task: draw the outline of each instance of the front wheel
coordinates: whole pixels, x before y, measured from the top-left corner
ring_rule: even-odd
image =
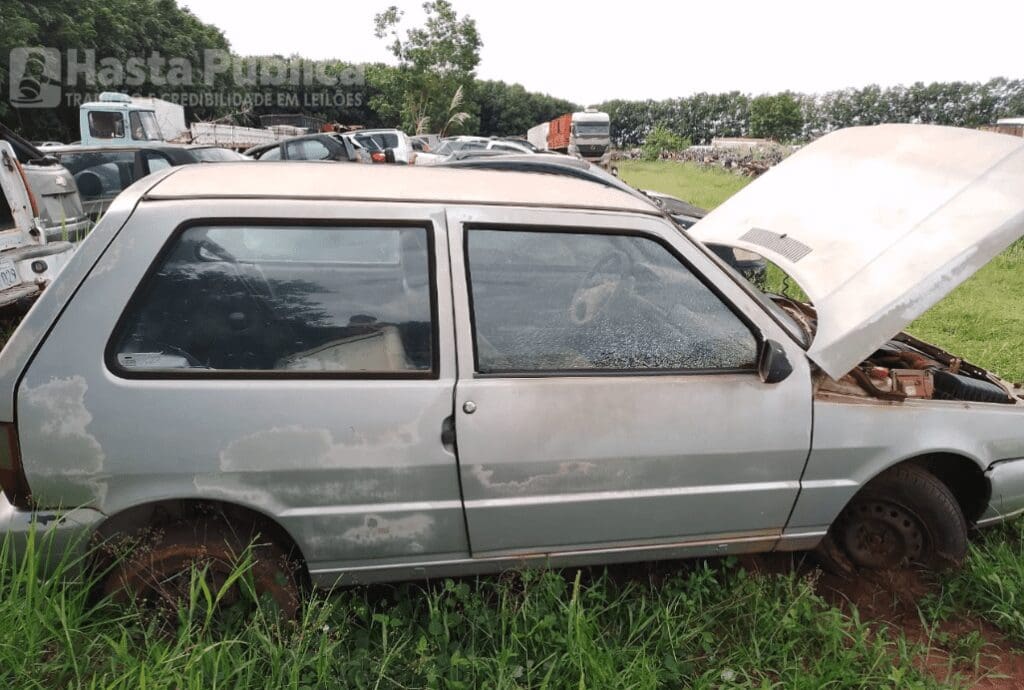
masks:
[[[962,511],[948,487],[932,474],[917,465],[905,464],[887,470],[870,482],[853,498],[833,524],[818,550],[825,565],[833,570],[852,572],[857,569],[874,570],[889,570],[913,567],[935,570],[961,563],[967,551],[967,524]]]

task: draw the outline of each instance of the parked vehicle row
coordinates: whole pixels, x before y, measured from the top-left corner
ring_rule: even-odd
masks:
[[[245,156],[228,149],[210,146],[180,145],[155,142],[147,146],[126,146],[67,145],[48,147],[44,150],[47,155],[57,160],[72,175],[86,213],[93,219],[98,219],[122,191],[138,180],[153,172],[169,167],[198,163],[246,160]]]
[[[662,203],[580,168],[511,169],[263,163],[204,164],[157,171],[123,192],[0,353],[1,528],[20,541],[35,523],[77,546],[91,536],[136,545],[124,560],[106,569],[105,593],[158,602],[182,590],[162,586],[198,563],[213,583],[227,582],[230,558],[258,535],[252,582],[287,613],[296,611],[301,582],[319,585],[489,572],[530,563],[566,565],[815,548],[850,571],[945,565],[965,556],[968,527],[993,524],[1024,511],[1024,406],[1020,391],[992,373],[901,332],[906,325],[1024,233],[1024,141],[995,134],[941,127],[894,125],[838,131],[807,145],[684,233]],[[765,295],[724,265],[704,242],[764,255],[805,288],[808,304]]]

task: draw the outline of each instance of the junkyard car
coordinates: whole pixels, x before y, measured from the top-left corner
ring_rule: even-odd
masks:
[[[32,189],[26,186],[27,174],[16,156],[15,151],[9,142],[0,139],[0,309],[6,316],[10,312],[23,312],[53,280],[67,263],[74,251],[74,246],[66,240],[51,239],[46,226],[39,214],[38,200]]]
[[[19,163],[35,206],[37,222],[48,240],[76,242],[85,236],[93,225],[92,219],[84,209],[82,199],[73,176],[53,155],[43,151],[0,123],[0,139],[8,143]]]
[[[0,525],[19,538],[35,519],[60,539],[84,532],[110,538],[142,532],[143,547],[109,574],[107,590],[159,598],[162,583],[195,560],[216,569],[258,532],[257,584],[288,609],[301,577],[321,585],[491,571],[534,562],[562,565],[818,547],[851,569],[941,564],[964,556],[968,527],[992,523],[1024,509],[1024,400],[992,373],[902,334],[903,326],[1024,233],[1024,140],[980,132],[917,125],[842,130],[804,148],[684,233],[655,204],[622,190],[567,176],[433,167],[247,163],[180,167],[158,172],[122,193],[50,290],[45,292],[0,355],[0,482],[5,492]],[[802,284],[814,306],[767,299],[692,236],[763,254]]]
[[[47,148],[45,153],[58,159],[73,175],[87,213],[97,220],[103,214],[117,195],[135,181],[153,172],[168,167],[200,163],[244,160],[244,156],[229,149],[214,146],[173,144],[155,142],[151,145],[142,147],[126,146],[69,145]]]
[[[330,132],[323,132],[292,137],[283,141],[257,146],[245,151],[245,155],[251,158],[263,161],[293,160],[297,161],[328,160],[347,162],[370,163],[370,155],[365,148],[350,135]]]

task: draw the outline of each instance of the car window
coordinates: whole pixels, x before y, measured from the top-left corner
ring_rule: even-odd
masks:
[[[246,157],[241,154],[229,149],[214,147],[200,148],[189,149],[190,153],[194,156],[196,160],[206,162],[234,161],[239,160],[246,160]],[[272,151],[279,151],[276,148]]]
[[[399,138],[397,134],[385,132],[375,132],[377,133],[357,134],[355,136],[357,140],[365,144],[368,140],[374,142],[379,149],[395,148],[399,146]]]
[[[461,148],[458,142],[449,140],[441,143],[435,151],[436,154],[444,156],[449,155],[457,151]]]
[[[653,239],[621,235],[472,229],[467,232],[467,252],[478,372],[485,373],[575,370],[754,370],[758,343],[749,328],[667,248]]]
[[[307,139],[285,143],[286,151],[288,159],[299,160],[324,160],[330,158],[332,154],[331,150],[321,141],[317,139]]]
[[[123,114],[119,112],[90,111],[88,115],[88,119],[91,137],[100,139],[123,138],[125,130]]]
[[[171,167],[170,161],[162,155],[155,153],[147,153],[146,157],[149,173],[152,173]]]
[[[162,140],[162,135],[154,113],[151,111],[132,111],[129,115],[130,124],[133,138],[137,140]]]
[[[119,149],[106,151],[90,151],[63,153],[59,156],[60,161],[69,171],[75,179],[82,200],[106,199],[115,197],[125,188],[134,182],[134,151]]]
[[[428,376],[435,370],[428,233],[425,228],[237,226],[190,227],[181,233],[132,300],[112,341],[113,369],[136,373],[159,370],[200,375],[205,371],[356,374],[361,375]]]
[[[281,160],[281,150],[279,146],[276,146],[265,151],[257,157],[260,160]]]

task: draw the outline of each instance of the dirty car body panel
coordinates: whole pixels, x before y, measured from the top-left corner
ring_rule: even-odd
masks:
[[[938,400],[878,400],[827,392],[804,342],[705,249],[641,198],[583,181],[518,173],[390,166],[253,163],[179,167],[154,174],[124,192],[12,337],[0,358],[0,422],[15,423],[32,504],[3,508],[6,525],[25,525],[44,513],[74,533],[86,533],[140,506],[185,499],[242,507],[273,521],[293,541],[318,585],[488,571],[538,561],[564,565],[814,547],[858,488],[896,463],[937,454],[958,456],[985,474],[986,502],[971,519],[983,525],[1024,507],[1024,405]],[[759,363],[769,344],[789,362],[788,374],[768,382]],[[62,506],[91,511],[59,519]],[[213,279],[217,288],[194,294],[194,286]]]

